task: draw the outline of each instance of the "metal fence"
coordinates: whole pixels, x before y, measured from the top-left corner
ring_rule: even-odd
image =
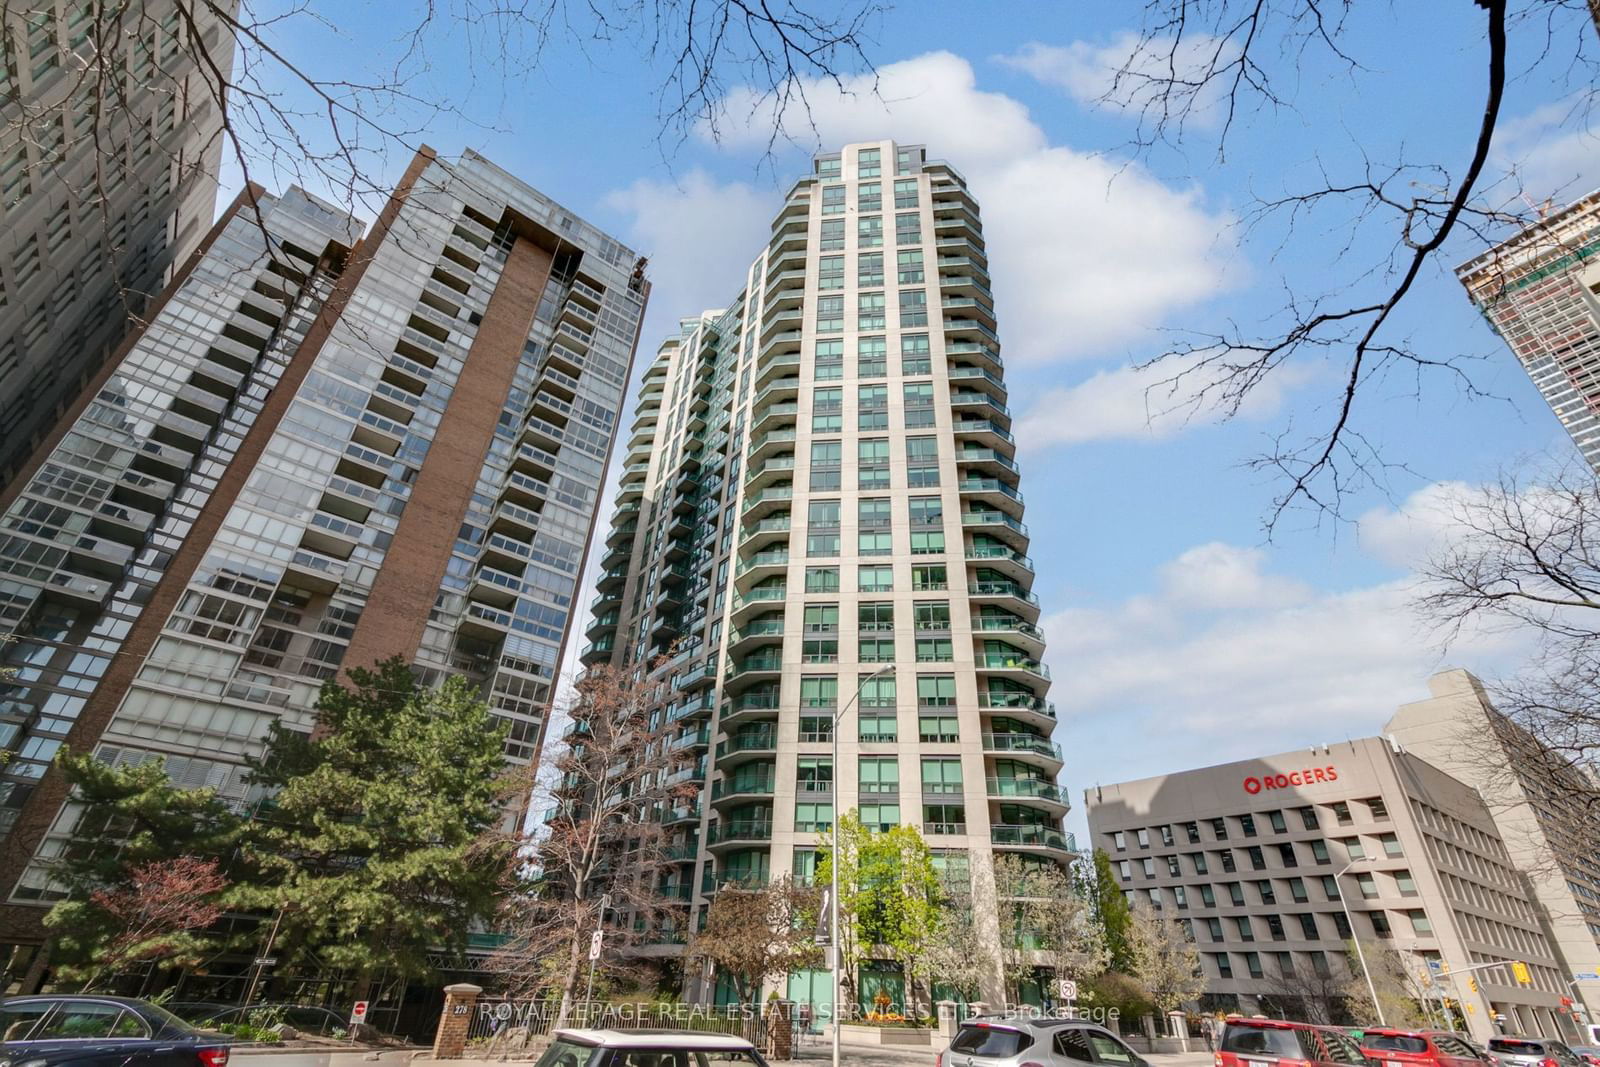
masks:
[[[747,1005],[718,1006],[650,1003],[577,1002],[569,1006],[566,1018],[559,1023],[559,1028],[631,1029],[657,1029],[717,1033],[743,1037],[762,1049],[766,1044],[766,1021],[755,1007]],[[534,1000],[489,997],[478,1000],[468,1027],[467,1055],[474,1058],[533,1057],[543,1050],[560,1017],[560,1001],[553,999]]]

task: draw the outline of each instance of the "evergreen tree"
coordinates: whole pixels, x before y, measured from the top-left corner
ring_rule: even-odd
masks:
[[[1092,890],[1095,917],[1101,929],[1105,947],[1109,955],[1109,967],[1114,972],[1128,974],[1133,972],[1134,959],[1129,934],[1131,915],[1128,903],[1114,874],[1109,857],[1102,849],[1096,849],[1094,853],[1094,874]]]
[[[302,956],[314,953],[320,963],[356,973],[360,998],[380,970],[414,977],[428,973],[427,952],[434,948],[461,949],[472,924],[493,914],[506,846],[489,843],[510,786],[502,755],[505,731],[465,681],[454,677],[435,690],[417,684],[408,665],[396,656],[377,665],[376,670],[350,669],[351,689],[330,680],[319,695],[317,732],[307,735],[274,724],[264,754],[252,764],[252,783],[268,794],[250,830],[246,850],[263,878],[234,894],[241,904],[282,919],[273,955]]]

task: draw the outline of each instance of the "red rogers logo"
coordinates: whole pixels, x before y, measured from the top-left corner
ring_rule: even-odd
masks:
[[[1243,779],[1243,788],[1248,794],[1255,795],[1265,789],[1280,789],[1322,782],[1336,781],[1338,777],[1336,769],[1331,766],[1316,768],[1310,768],[1286,774],[1267,775],[1260,777],[1251,776]]]

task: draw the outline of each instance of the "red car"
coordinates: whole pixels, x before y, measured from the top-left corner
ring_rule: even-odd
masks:
[[[1345,1032],[1336,1028],[1297,1022],[1236,1017],[1226,1019],[1214,1059],[1215,1067],[1325,1067],[1329,1065],[1348,1065],[1352,1067],[1368,1067],[1368,1061],[1360,1046]]]
[[[1383,1067],[1492,1067],[1494,1062],[1458,1035],[1439,1031],[1414,1031],[1380,1027],[1365,1029],[1360,1045],[1364,1052]]]

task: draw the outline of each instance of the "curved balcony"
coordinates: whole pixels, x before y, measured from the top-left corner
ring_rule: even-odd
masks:
[[[1031,541],[1027,525],[1016,518],[1000,510],[983,508],[963,511],[961,517],[963,527],[975,533],[981,533],[1000,541],[1018,551],[1026,551]]]
[[[771,403],[796,399],[799,393],[800,379],[795,377],[777,377],[757,392],[751,403],[753,410],[759,410]]]
[[[1008,452],[991,448],[969,446],[955,453],[955,460],[967,477],[1020,477],[1020,467]]]
[[[945,314],[965,316],[991,331],[987,336],[992,337],[997,321],[991,298],[986,298],[975,293],[971,295],[945,295],[941,297],[940,304]]]
[[[799,408],[795,401],[773,403],[764,408],[753,410],[750,431],[753,439],[767,432],[786,426],[792,428],[796,424]]]
[[[1042,629],[1019,617],[988,614],[975,614],[971,620],[973,634],[1002,638],[1016,643],[1033,655],[1040,655],[1045,647],[1045,639]]]
[[[614,637],[607,637],[592,642],[582,651],[579,657],[581,663],[586,667],[608,662],[615,647]]]
[[[773,513],[766,518],[753,523],[748,523],[741,527],[740,534],[739,550],[741,554],[765,550],[769,545],[781,544],[787,547],[791,530],[790,517],[789,512]]]
[[[733,697],[723,703],[718,722],[725,729],[732,729],[738,725],[750,722],[772,720],[777,716],[779,709],[779,700],[776,688],[751,690]]]
[[[802,332],[799,328],[773,334],[763,341],[757,355],[758,363],[780,354],[800,353]]]
[[[650,462],[646,460],[630,463],[623,468],[620,478],[621,484],[646,481],[649,472]]]
[[[777,618],[752,620],[744,626],[732,631],[729,636],[728,650],[730,655],[736,652],[747,652],[765,645],[782,644],[785,622],[780,614]]]
[[[937,236],[935,244],[941,258],[948,256],[957,256],[967,258],[986,268],[987,261],[986,248],[981,238],[975,239],[965,234],[946,236]]]
[[[1036,622],[1041,611],[1037,597],[1016,583],[1009,581],[983,580],[970,582],[967,589],[972,599],[995,602],[1030,622]]]
[[[997,571],[1018,582],[1030,581],[1035,573],[1031,558],[1004,545],[973,545],[966,549],[965,558],[970,562],[978,563]]]
[[[592,641],[599,639],[603,635],[614,632],[618,625],[620,618],[620,611],[611,611],[594,619],[586,630],[586,636]]]
[[[687,693],[709,688],[715,684],[717,671],[717,657],[714,653],[709,659],[692,667],[674,678],[674,688]]]
[[[743,498],[742,519],[745,523],[749,523],[781,509],[787,509],[794,496],[793,484],[774,484],[753,493],[747,493]]]
[[[768,457],[785,451],[786,445],[788,454],[793,455],[793,446],[798,436],[794,429],[781,429],[772,431],[752,439],[746,450],[746,463],[752,467]]]
[[[1030,804],[1063,816],[1069,809],[1070,805],[1062,790],[1052,782],[1043,779],[1006,777],[988,777],[986,781],[986,795],[991,799]]]
[[[1021,824],[992,824],[990,830],[992,845],[998,848],[1012,849],[1041,850],[1068,855],[1075,854],[1075,843],[1070,835],[1052,827]]]
[[[777,331],[785,329],[798,330],[802,325],[804,318],[803,308],[799,306],[786,307],[781,304],[774,308],[770,306],[762,322],[759,335],[763,340]]]
[[[775,793],[776,777],[769,774],[760,776],[739,776],[721,779],[714,783],[711,798],[713,805],[717,805],[744,800],[759,800],[772,797]]]
[[[1049,767],[1053,776],[1062,767],[1063,761],[1060,746],[1042,736],[1018,732],[996,733],[985,732],[982,736],[983,749],[986,753],[1004,755]]]
[[[948,376],[952,383],[958,383],[964,387],[970,387],[987,393],[1003,403],[1007,398],[1007,386],[1001,378],[987,370],[976,366],[952,365],[948,371]]]
[[[597,583],[597,587],[601,592],[620,591],[625,585],[630,572],[628,567],[622,566],[603,572]]]
[[[957,439],[963,442],[963,447],[973,443],[992,448],[1009,447],[1015,448],[1015,440],[1006,428],[978,415],[969,417],[961,417],[953,420],[952,431]]]
[[[775,455],[762,462],[752,464],[746,474],[746,484],[747,502],[752,493],[783,479],[791,479],[796,463],[795,455],[790,453]]]
[[[657,820],[664,826],[671,826],[689,823],[697,823],[700,819],[703,812],[698,802],[669,808],[659,811]]]
[[[606,537],[606,544],[608,548],[615,548],[621,546],[630,548],[635,534],[638,528],[638,523],[634,521],[614,525]],[[500,506],[503,510],[506,505]]]
[[[1055,729],[1056,711],[1052,703],[1030,692],[1010,692],[992,691],[978,693],[978,706],[983,711],[991,713],[1003,712],[1009,717],[1035,720],[1047,729]]]
[[[732,665],[724,681],[724,692],[731,695],[751,686],[762,683],[775,683],[781,679],[783,663],[780,655],[764,655],[748,656],[743,660]]]
[[[969,506],[986,510],[1000,510],[1019,518],[1023,511],[1024,499],[1021,493],[1005,480],[993,477],[968,477],[957,483],[958,492],[969,502]]]
[[[759,844],[771,842],[773,825],[770,821],[742,820],[735,821],[714,823],[707,827],[706,845],[709,850],[713,851],[730,846]]]
[[[786,574],[790,556],[788,550],[784,547],[756,553],[743,559],[736,568],[734,583],[736,590],[741,591],[769,578]]]
[[[775,758],[778,745],[776,725],[764,728],[743,730],[726,740],[717,743],[717,767],[730,768],[753,759],[766,758]]]
[[[1018,650],[1011,653],[979,652],[975,654],[975,667],[980,672],[1008,677],[1025,682],[1050,681],[1048,666]]]
[[[970,389],[952,389],[950,403],[955,415],[964,422],[967,418],[986,419],[1009,431],[1010,427],[1010,413],[1006,405],[987,393]]]

